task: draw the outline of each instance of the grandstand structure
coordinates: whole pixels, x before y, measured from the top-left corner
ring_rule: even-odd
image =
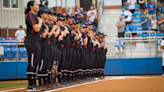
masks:
[[[125,34],[125,38],[123,39],[121,39],[117,38],[117,31],[116,22],[119,21],[119,16],[124,16],[123,11],[124,13],[125,7],[126,6],[122,6],[122,9],[112,10],[108,10],[104,11],[104,13],[100,21],[99,26],[99,30],[107,34],[106,41],[108,48],[107,58],[139,58],[156,57],[161,57],[161,53],[162,51],[160,46],[160,42],[162,39],[164,35],[164,33],[160,33],[158,28],[157,33],[151,30],[151,22],[149,19],[149,30],[142,30],[141,19],[140,21],[142,13],[140,13],[140,6],[136,3],[135,9],[135,13],[132,14],[133,17],[132,18],[136,22],[134,22],[137,26],[137,38],[135,38],[138,45],[134,46],[133,44],[134,40],[129,36],[133,33],[129,30],[129,26],[126,26]],[[140,46],[144,46],[144,48],[140,50]],[[160,16],[156,16],[157,20],[159,17]],[[159,27],[159,25],[156,26]],[[145,31],[146,33],[146,34],[144,33]]]

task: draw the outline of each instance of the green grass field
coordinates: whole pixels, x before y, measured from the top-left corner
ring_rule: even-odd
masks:
[[[15,87],[20,86],[24,86],[28,85],[28,82],[18,82],[16,83],[0,83],[0,89],[4,88]]]

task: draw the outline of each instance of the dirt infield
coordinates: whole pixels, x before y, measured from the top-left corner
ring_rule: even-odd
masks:
[[[161,77],[161,75],[153,76],[155,75],[150,75],[148,76],[116,76],[106,77],[106,80],[100,80],[99,82],[93,83],[95,82],[91,82],[84,84],[76,85],[68,87],[67,87],[56,89],[50,90],[46,92],[164,92],[164,77]],[[13,90],[8,90],[8,92],[26,92],[26,87],[22,87],[25,89],[18,90],[20,89],[16,90],[12,91]],[[5,89],[4,91],[6,91]]]

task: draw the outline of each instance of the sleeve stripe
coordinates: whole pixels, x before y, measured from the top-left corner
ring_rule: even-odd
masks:
[[[31,12],[29,12],[29,15],[33,25],[35,24],[34,20],[32,16]]]

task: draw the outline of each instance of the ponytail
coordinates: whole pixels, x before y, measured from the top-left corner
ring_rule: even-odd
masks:
[[[31,9],[30,8],[31,5],[32,7],[35,1],[29,1],[27,5],[27,10],[26,8],[25,14],[28,14],[29,13]]]

